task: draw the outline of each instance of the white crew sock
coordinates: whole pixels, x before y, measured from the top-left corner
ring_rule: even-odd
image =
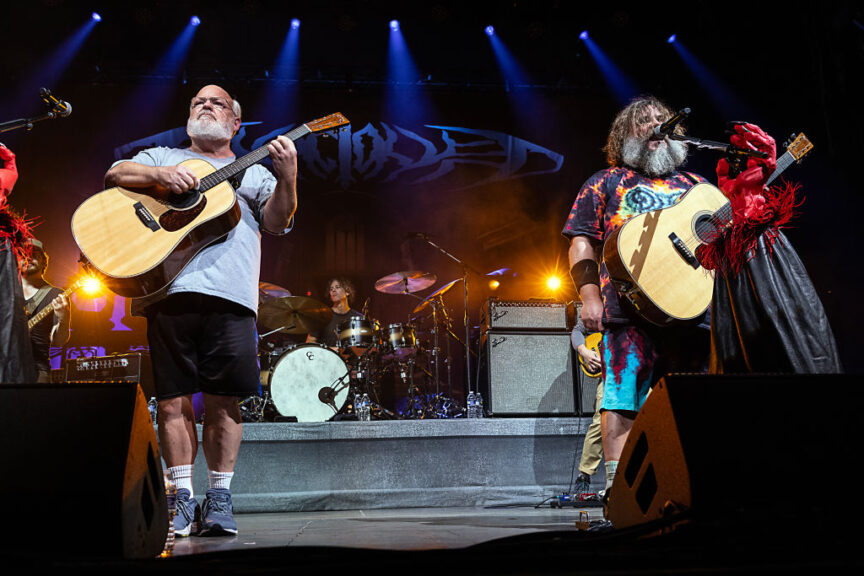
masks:
[[[608,491],[612,485],[615,475],[617,471],[618,461],[605,461],[606,481],[606,490]]]
[[[183,465],[168,468],[168,471],[175,486],[178,491],[185,488],[190,491],[190,497],[194,497],[194,492],[192,486],[193,465]]]
[[[209,470],[208,469],[209,487],[213,489],[224,489],[229,490],[231,481],[234,474],[233,472],[221,472]]]

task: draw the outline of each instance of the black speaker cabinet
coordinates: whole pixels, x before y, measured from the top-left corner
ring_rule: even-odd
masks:
[[[569,332],[538,332],[488,331],[486,335],[486,347],[488,358],[488,393],[485,406],[489,416],[572,416],[579,413],[575,359],[571,345]]]
[[[861,475],[857,456],[864,437],[860,408],[864,397],[859,375],[667,375],[655,386],[633,423],[609,495],[607,517],[616,529],[673,522],[676,518],[721,536],[750,536],[772,542],[814,539],[830,531],[832,541],[857,533],[864,506],[860,497]],[[825,401],[827,409],[813,412],[810,404],[815,389]]]
[[[139,386],[133,382],[89,384],[0,384],[0,452],[5,463],[0,479],[0,493],[3,497],[3,534],[0,545],[3,555],[18,555],[37,558],[154,558],[161,552],[167,535],[168,519],[159,448],[145,398]]]

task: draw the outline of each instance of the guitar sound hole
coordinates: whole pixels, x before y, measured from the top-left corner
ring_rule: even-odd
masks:
[[[709,214],[704,214],[697,217],[694,227],[695,232],[700,241],[704,243],[711,243],[718,239],[721,233],[721,228],[716,220]]]

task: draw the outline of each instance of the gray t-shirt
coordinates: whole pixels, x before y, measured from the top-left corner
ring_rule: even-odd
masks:
[[[205,294],[222,298],[239,304],[257,313],[261,252],[261,227],[263,208],[275,190],[276,178],[262,165],[253,165],[245,171],[241,184],[236,193],[241,212],[241,219],[222,241],[210,245],[194,256],[188,264],[166,288],[155,293],[132,301],[132,313],[137,314],[147,306],[175,293],[190,292]],[[156,147],[141,151],[132,158],[132,162],[150,166],[171,166],[193,158],[205,160],[218,170],[232,162],[234,158],[217,159],[200,155],[190,150],[164,147]],[[293,220],[281,234],[287,233],[293,225]],[[115,165],[128,160],[119,160]]]

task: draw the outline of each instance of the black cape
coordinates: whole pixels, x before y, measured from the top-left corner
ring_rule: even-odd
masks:
[[[717,272],[711,310],[711,363],[709,371],[715,373],[841,373],[842,369],[834,337],[820,299],[800,259],[791,244],[782,232],[776,231],[773,241],[764,233],[759,236],[752,255],[737,274]]]

